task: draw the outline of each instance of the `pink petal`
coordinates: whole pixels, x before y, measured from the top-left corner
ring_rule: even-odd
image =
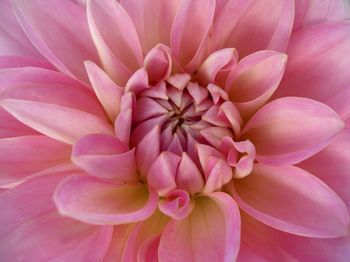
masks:
[[[325,103],[337,110],[338,114],[343,114],[344,107],[348,106],[350,99],[350,94],[348,90],[350,79],[350,74],[343,73],[350,67],[350,59],[345,54],[350,53],[350,22],[344,22],[342,23],[333,23],[309,27],[294,33],[290,41],[287,53],[290,58],[288,62],[284,78],[277,90],[275,97],[294,96],[299,96],[314,99]],[[336,101],[331,100],[338,96],[342,94],[340,99]],[[343,103],[341,107],[337,106],[339,102]],[[327,38],[323,39],[325,34],[327,34]],[[312,48],[305,48],[307,46]]]
[[[295,21],[293,30],[296,31],[309,26],[326,23],[326,22],[337,21],[346,19],[350,18],[350,5],[348,1],[344,0],[328,0],[324,1],[312,0],[295,0]]]
[[[261,51],[252,54],[242,59],[234,69],[229,74],[226,84],[226,90],[231,101],[235,103],[238,109],[240,110],[243,117],[248,117],[264,104],[265,104],[277,88],[283,76],[288,57],[285,54],[273,51]]]
[[[343,236],[349,233],[350,218],[344,202],[325,184],[314,176],[303,170],[292,166],[272,167],[256,164],[251,174],[244,179],[236,180],[234,184],[235,190],[234,194],[240,207],[246,212],[255,218],[268,225],[283,231],[299,235],[311,237],[336,237]]]
[[[174,190],[170,194],[169,193],[165,199],[161,199],[158,205],[159,210],[163,213],[174,219],[179,220],[181,220],[187,217],[192,211],[194,207],[194,203],[190,196],[188,192],[183,190]]]
[[[119,182],[135,182],[139,180],[136,168],[135,149],[129,150],[125,144],[113,136],[98,134],[94,134],[85,136],[76,141],[73,147],[72,158],[73,163],[80,167],[91,175],[102,178],[112,179]]]
[[[113,128],[104,120],[88,113],[74,109],[62,106],[39,102],[35,102],[15,99],[5,99],[0,102],[1,106],[20,121],[38,131],[48,136],[69,144],[71,144],[77,139],[82,136],[93,133],[100,133],[113,134]]]
[[[117,116],[120,111],[121,98],[124,93],[123,89],[115,84],[104,71],[91,61],[86,61],[85,65],[89,79],[96,94],[96,95],[100,101],[108,115],[110,120],[114,122]]]
[[[117,1],[101,0],[89,0],[87,6],[87,15],[91,34],[105,69],[114,81],[121,86],[125,85],[126,81],[132,72],[139,68],[143,60],[141,46],[133,23],[126,11],[121,6]]]
[[[166,226],[161,236],[158,253],[160,261],[204,261],[223,261],[227,262],[235,260],[239,249],[240,233],[240,217],[238,209],[234,201],[225,193],[218,192],[210,194],[209,197],[197,198],[194,210],[187,218],[178,221],[173,220]]]
[[[36,136],[32,136],[31,135],[18,137],[0,139],[0,168],[1,172],[0,179],[0,186],[16,182],[28,176],[48,168],[65,163],[70,162],[71,147],[60,142],[47,137],[38,135]]]
[[[68,173],[59,173],[34,179],[5,192],[0,195],[0,202],[3,211],[0,216],[1,225],[0,230],[0,251],[2,255],[2,260],[7,261],[19,261],[23,260],[32,261],[48,261],[53,259],[59,261],[66,261],[70,260],[79,261],[85,261],[90,260],[99,261],[103,258],[108,248],[112,235],[112,227],[98,227],[84,224],[68,218],[64,218],[59,215],[56,210],[52,198],[53,192],[57,185]]]
[[[307,159],[299,164],[298,166],[310,172],[319,178],[323,181],[335,191],[344,201],[347,205],[347,206],[350,211],[350,179],[349,175],[350,165],[350,121],[348,120],[347,126],[331,143],[331,144],[317,154],[312,157]]]
[[[52,70],[55,70],[53,66],[47,61],[43,59],[34,58],[17,56],[1,56],[0,59],[0,69],[8,68],[27,67],[37,67],[44,68]]]
[[[74,76],[82,80],[87,82],[87,78],[83,63],[84,60],[98,61],[98,57],[89,33],[84,7],[74,4],[70,1],[66,0],[56,0],[48,2],[44,0],[36,0],[32,1],[20,0],[14,0],[14,10],[19,21],[29,38],[38,50],[53,64],[61,71],[69,75]],[[82,22],[76,24],[77,19]]]
[[[154,161],[154,162],[149,169],[147,173],[147,181],[149,185],[157,191],[159,195],[164,196],[168,194],[173,190],[176,189],[175,176],[176,176],[177,168],[181,159],[180,157],[168,151],[163,151]]]
[[[142,262],[158,262],[158,250],[160,239],[160,235],[154,237],[149,239],[142,244],[138,251],[137,257],[137,261]]]
[[[259,110],[248,122],[243,131],[243,137],[249,139],[255,145],[257,156],[257,160],[262,163],[278,165],[287,164],[295,164],[313,155],[322,149],[330,143],[333,137],[343,129],[344,123],[334,111],[325,105],[309,99],[292,97],[288,97],[275,100],[269,103]]]
[[[180,5],[181,1],[179,0],[166,1],[160,0],[120,0],[121,4],[128,13],[132,19],[134,23],[139,36],[140,40],[142,44],[143,50],[146,53],[159,43],[161,43],[169,46],[170,34],[172,24],[176,13]]]
[[[16,56],[30,58],[43,58],[39,53],[34,47],[27,37],[18,23],[17,19],[12,9],[11,2],[10,0],[3,0],[0,4],[0,56]]]
[[[159,138],[160,134],[159,126],[155,126],[152,130],[147,133],[138,145],[136,152],[136,155],[137,165],[141,173],[141,175],[146,176],[147,173],[149,169],[158,156],[159,156],[160,150]]]
[[[151,216],[156,208],[158,197],[154,192],[150,191],[142,184],[120,185],[95,178],[87,176],[71,176],[63,181],[57,188],[54,196],[54,200],[61,215],[68,216],[86,223],[99,225],[112,224],[116,225],[130,223],[144,220]]]
[[[192,160],[187,153],[183,152],[181,160],[179,164],[176,176],[176,184],[179,189],[182,189],[190,193],[190,194],[194,194],[199,192],[203,189],[204,183],[202,176],[200,172],[195,164]]]
[[[128,80],[125,86],[125,92],[132,92],[136,94],[137,94],[149,88],[149,80],[148,73],[145,68],[140,68],[140,69],[133,73],[129,79]]]
[[[172,28],[171,35],[171,48],[178,64],[184,68],[187,72],[191,73],[197,69],[200,64],[203,57],[203,51],[209,30],[213,20],[215,9],[215,0],[194,0],[192,1],[184,1],[176,15]],[[192,33],[196,32],[196,34]]]
[[[259,50],[269,49],[267,50],[285,51],[292,30],[294,19],[294,1],[290,0],[265,0],[261,1],[249,0],[239,0],[237,1],[227,1],[217,12],[213,26],[212,43],[212,49],[216,50],[226,47],[235,47],[238,51],[241,58]]]

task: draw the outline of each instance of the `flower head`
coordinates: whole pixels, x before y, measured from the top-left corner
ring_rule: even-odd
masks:
[[[350,42],[349,4],[345,1],[263,0],[259,1],[179,0],[93,0],[83,1],[5,0],[1,2],[0,49],[0,186],[5,191],[0,193],[0,205],[4,208],[0,218],[0,252],[5,261],[48,261],[213,261],[294,260],[307,261],[320,259],[346,261],[349,257],[349,172],[349,93]],[[302,252],[307,247],[310,253]]]

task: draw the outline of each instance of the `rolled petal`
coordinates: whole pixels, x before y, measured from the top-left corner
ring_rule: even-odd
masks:
[[[163,152],[157,157],[147,173],[147,180],[149,185],[157,191],[159,195],[164,196],[168,194],[173,190],[176,189],[176,185],[175,178],[177,171],[178,166],[181,158],[173,153],[166,151]]]
[[[44,56],[61,71],[86,82],[88,81],[86,73],[84,69],[83,61],[88,60],[98,62],[97,54],[90,36],[86,19],[85,8],[75,4],[67,0],[56,0],[48,2],[44,0],[36,0],[32,1],[20,0],[14,0],[14,10],[21,25],[31,41],[40,52]],[[76,24],[77,19],[82,22]]]
[[[3,0],[0,4],[0,56],[16,56],[30,58],[43,58],[40,54],[35,48],[26,36],[18,22],[16,17],[12,9],[11,2],[10,0]]]
[[[108,115],[110,120],[114,122],[117,116],[120,111],[121,98],[124,93],[123,89],[115,84],[104,71],[91,61],[87,61],[85,64],[89,79],[99,100],[103,106]]]
[[[347,209],[343,201],[328,186],[311,174],[299,168],[291,166],[273,167],[256,164],[251,174],[244,179],[236,180],[234,184],[235,190],[234,194],[241,209],[258,220],[277,229],[294,234],[311,237],[320,237],[322,238],[343,236],[349,234],[350,217]]]
[[[292,29],[294,20],[294,0],[267,0],[259,1],[251,0],[249,1],[243,0],[237,1],[226,1],[217,12],[213,26],[212,41],[211,45],[214,50],[220,49],[226,47],[236,47],[241,58],[256,51],[265,49],[285,52]]]
[[[69,144],[74,143],[79,137],[93,133],[100,133],[113,134],[113,130],[109,123],[102,119],[85,112],[70,108],[46,103],[36,102],[14,99],[5,99],[0,101],[0,105],[13,116],[25,124],[42,133],[48,136]]]
[[[103,0],[99,1],[93,0],[89,0],[87,6],[87,13],[89,26],[93,40],[97,49],[103,65],[105,69],[114,81],[120,86],[124,86],[131,73],[140,67],[142,63],[143,57],[142,51],[138,36],[132,21],[127,13],[120,4],[116,1]]]
[[[350,79],[350,74],[343,73],[350,67],[350,58],[344,54],[350,53],[350,22],[339,22],[320,25],[312,27],[308,27],[293,34],[288,47],[287,54],[289,58],[284,78],[276,92],[274,97],[295,96],[306,97],[323,102],[334,108],[339,114],[343,113],[344,108],[348,107],[350,96],[348,90]],[[318,40],[323,38],[326,33],[328,37],[321,41]],[[341,107],[336,105],[341,101]],[[310,46],[313,48],[305,48],[305,46]],[[332,100],[338,96],[336,101]],[[339,100],[339,94],[341,94],[341,98]]]
[[[323,1],[313,0],[295,0],[295,21],[293,30],[296,31],[309,26],[326,23],[327,22],[338,21],[350,18],[350,5],[348,1],[344,0],[327,0]]]
[[[114,225],[130,223],[144,220],[151,216],[157,206],[158,197],[154,192],[150,191],[142,184],[122,185],[87,176],[71,176],[63,181],[58,187],[55,192],[54,199],[56,205],[61,215],[68,216],[86,223],[101,225]]]
[[[325,105],[310,99],[290,97],[275,100],[269,103],[262,108],[252,117],[244,128],[242,137],[249,139],[255,146],[257,155],[256,157],[259,162],[273,165],[294,164],[299,162],[315,154],[329,144],[334,136],[338,134],[344,127],[344,123],[340,118],[332,109]]]
[[[66,261],[71,259],[82,262],[91,259],[98,261],[103,259],[109,246],[113,231],[113,227],[98,227],[89,225],[67,218],[60,216],[57,212],[52,199],[53,192],[59,182],[70,173],[58,173],[33,179],[20,185],[15,188],[0,194],[0,202],[3,211],[0,216],[1,225],[0,230],[0,251],[2,256],[2,260],[6,261],[23,260],[23,256],[32,261],[47,261],[53,258],[59,261]]]
[[[224,193],[218,192],[210,194],[208,197],[201,197],[196,199],[195,208],[189,216],[182,220],[177,221],[175,220],[170,221],[162,233],[158,251],[159,261],[175,261],[201,261],[205,262],[214,261],[223,261],[227,262],[235,260],[239,249],[240,235],[240,217],[238,209],[231,197]]]
[[[73,147],[72,158],[73,163],[80,167],[91,175],[102,178],[112,179],[119,182],[135,182],[139,180],[136,168],[135,149],[129,150],[127,146],[114,136],[99,134],[94,134],[92,135],[88,135],[83,137],[76,142]]]
[[[178,64],[184,68],[187,72],[191,73],[196,70],[202,61],[203,57],[203,53],[208,33],[214,17],[215,7],[215,0],[194,0],[192,1],[183,1],[181,7],[177,13],[172,27],[171,36],[171,48]],[[192,33],[196,31],[196,35]]]
[[[134,23],[141,42],[143,51],[146,53],[159,43],[169,46],[170,42],[170,35],[171,29],[175,15],[180,5],[181,0],[164,1],[162,0],[120,0],[121,4],[128,13],[132,19]]]
[[[156,126],[148,133],[144,137],[139,144],[136,151],[136,155],[137,165],[141,173],[141,175],[146,176],[148,170],[159,155],[160,153],[160,146],[159,142],[160,138],[159,130],[159,126]]]
[[[172,68],[172,62],[171,53],[170,55],[171,50],[166,46],[161,44],[159,44],[156,46],[151,50],[150,51],[145,58],[144,62],[144,66],[148,73],[149,79],[152,81],[157,82],[168,78],[171,72]]]
[[[158,205],[160,211],[176,220],[181,220],[188,216],[192,211],[194,207],[194,203],[190,196],[188,192],[183,190],[175,190],[168,195],[167,195],[166,199],[161,199]]]
[[[70,146],[55,140],[41,135],[33,136],[28,135],[26,136],[0,139],[0,186],[3,186],[7,184],[15,183],[28,176],[48,168],[58,165],[70,162],[71,147]]]
[[[242,59],[234,69],[229,74],[226,84],[226,90],[231,101],[234,102],[238,109],[240,110],[243,117],[248,117],[264,104],[270,98],[277,88],[283,76],[287,61],[287,57],[285,54],[273,51],[259,51],[248,56]]]

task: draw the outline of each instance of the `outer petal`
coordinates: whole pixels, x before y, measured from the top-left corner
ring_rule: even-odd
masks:
[[[258,162],[277,165],[288,164],[295,164],[315,154],[329,144],[333,137],[341,131],[344,125],[343,121],[340,118],[332,109],[323,104],[309,99],[292,97],[288,97],[275,100],[269,103],[259,110],[248,122],[243,131],[243,137],[248,138],[255,144]]]
[[[293,34],[287,52],[289,58],[284,78],[276,92],[276,97],[293,96],[298,96],[310,98],[323,102],[334,108],[341,116],[350,115],[350,111],[348,107],[350,100],[350,92],[348,92],[350,80],[350,74],[346,73],[350,67],[350,58],[346,54],[350,53],[350,22],[344,22],[342,23],[333,23],[320,25],[303,29]]]
[[[151,216],[157,206],[157,196],[154,192],[150,191],[142,184],[122,185],[107,181],[100,180],[92,177],[84,176],[72,176],[63,181],[55,191],[54,200],[59,211],[63,215],[68,216],[87,223],[104,225],[105,224],[125,224],[144,220]]]
[[[129,150],[127,146],[114,136],[99,134],[91,134],[83,137],[76,142],[73,147],[72,157],[72,161],[91,175],[102,178],[112,179],[119,182],[134,182],[138,181],[138,177],[136,167],[135,150]]]
[[[161,237],[158,254],[161,261],[204,261],[234,261],[238,253],[240,238],[240,217],[238,209],[234,201],[225,193],[218,192],[210,194],[208,197],[201,197],[196,200],[195,208],[187,218],[179,221],[172,220],[165,228]]]
[[[250,215],[264,223],[281,230],[294,234],[311,237],[336,237],[343,236],[349,233],[350,219],[348,211],[340,198],[324,183],[309,173],[294,166],[272,167],[256,164],[251,174],[245,178],[240,180],[235,180],[234,186],[235,190],[234,194],[240,207]]]
[[[38,58],[42,58],[42,57],[30,42],[20,26],[14,14],[12,9],[10,0],[2,0],[0,4],[0,55],[2,56],[6,55],[27,57]]]
[[[48,168],[58,165],[70,162],[70,157],[71,147],[60,142],[47,137],[38,135],[36,136],[32,136],[31,135],[18,137],[0,139],[0,187],[7,184],[14,183],[28,176]]]
[[[71,144],[77,139],[82,136],[93,133],[100,133],[113,134],[113,129],[106,121],[95,116],[78,110],[56,105],[44,103],[27,101],[15,99],[6,99],[1,101],[0,100],[0,105],[4,107],[9,112],[19,120],[29,126],[48,136],[69,144]]]
[[[112,234],[112,227],[97,227],[81,223],[71,219],[62,217],[58,214],[52,201],[52,193],[57,185],[68,173],[60,173],[34,179],[5,192],[0,194],[0,201],[2,209],[0,217],[1,224],[0,231],[0,247],[1,259],[4,261],[47,261],[51,260],[62,261],[72,260],[81,262],[89,260],[98,261],[103,258],[108,248]]]
[[[260,1],[250,0],[239,0],[237,1],[226,1],[217,12],[215,21],[213,26],[212,43],[212,49],[216,50],[225,47],[236,47],[241,57],[257,51],[267,49],[285,52],[292,29],[294,18],[294,0],[264,0]]]
[[[194,0],[190,1],[183,1],[182,5],[177,13],[172,27],[171,38],[171,48],[174,54],[177,63],[191,73],[196,70],[200,63],[203,55],[203,50],[210,27],[214,18],[215,6],[215,0]],[[196,34],[192,33],[196,32]]]
[[[0,56],[0,69],[8,68],[27,67],[37,67],[44,68],[52,70],[54,70],[54,67],[47,61],[43,59],[33,58],[29,57],[15,56],[10,56],[6,55],[8,56]]]
[[[162,1],[164,0],[120,0],[121,4],[125,9],[134,22],[137,31],[143,48],[144,53],[146,53],[152,48],[158,44],[161,43],[169,46],[171,28],[177,11],[182,0]]]
[[[75,4],[67,0],[52,0],[54,1],[38,0],[29,1],[23,0],[14,0],[14,10],[24,30],[37,49],[53,64],[61,71],[68,74],[76,77],[84,81],[88,81],[83,65],[83,61],[87,60],[98,61],[97,54],[89,34],[84,7]],[[80,21],[78,24],[77,19]]]
[[[121,86],[125,84],[131,73],[141,66],[143,57],[141,48],[137,33],[131,19],[126,12],[117,1],[105,0],[89,0],[87,7],[88,20],[91,33],[103,65],[106,70],[113,80]]]
[[[350,184],[350,134],[350,120],[349,118],[347,126],[342,133],[337,136],[332,142],[332,143],[323,150],[314,156],[300,163],[298,166],[310,172],[318,177],[334,190],[345,202],[350,211],[350,190],[349,192]]]
[[[240,110],[243,117],[248,117],[264,104],[265,104],[277,88],[282,78],[287,62],[287,57],[285,54],[273,51],[261,51],[252,54],[242,59],[234,69],[229,74],[226,84],[226,89],[230,99],[237,107]]]
[[[295,21],[293,30],[295,31],[305,27],[332,21],[337,21],[350,18],[350,5],[349,1],[345,0],[327,0],[323,1],[313,0],[294,0],[296,8],[295,11]]]

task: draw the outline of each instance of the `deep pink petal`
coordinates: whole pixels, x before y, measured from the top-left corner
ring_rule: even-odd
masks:
[[[138,38],[137,33],[132,21],[127,13],[121,5],[117,1],[103,0],[89,0],[87,6],[88,21],[91,33],[93,39],[104,67],[107,72],[114,81],[121,86],[125,85],[127,79],[130,77],[131,73],[140,67],[143,61],[143,56],[141,46]]]
[[[248,122],[243,131],[243,136],[253,142],[255,146],[257,155],[257,160],[262,163],[278,165],[287,164],[295,164],[313,155],[328,145],[331,141],[344,127],[344,123],[340,118],[332,109],[325,105],[316,101],[304,98],[290,97],[275,100],[267,104],[256,113]]]
[[[3,186],[7,184],[15,183],[28,176],[48,168],[58,165],[70,162],[71,147],[68,145],[47,137],[38,135],[34,136],[27,135],[27,136],[0,139],[0,186]]]
[[[135,182],[139,180],[136,168],[135,149],[129,150],[127,146],[114,136],[99,134],[91,134],[83,137],[76,141],[73,147],[72,158],[72,162],[90,174],[97,177],[111,179],[120,182]]]
[[[3,211],[0,216],[1,225],[0,230],[0,252],[4,261],[19,261],[23,260],[32,261],[46,261],[50,260],[65,261],[71,260],[84,262],[90,259],[96,261],[101,260],[104,256],[108,248],[112,235],[112,227],[98,227],[85,224],[79,222],[68,218],[61,217],[57,212],[52,199],[53,192],[57,185],[68,173],[58,173],[47,176],[34,179],[5,192],[0,195],[0,202]]]
[[[294,33],[290,41],[287,52],[289,58],[284,78],[276,92],[275,97],[296,96],[311,98],[325,103],[334,108],[341,116],[350,115],[350,110],[348,107],[350,99],[349,86],[350,78],[350,74],[344,73],[350,66],[350,58],[344,54],[350,53],[350,22],[345,22],[341,23],[339,22],[309,27]],[[327,38],[323,37],[327,34]]]
[[[172,27],[171,38],[171,48],[174,54],[177,63],[187,71],[191,73],[197,69],[201,62],[208,33],[213,20],[215,9],[215,0],[194,0],[192,1],[183,1],[182,5],[177,13]],[[196,34],[192,33],[196,31]]]
[[[211,261],[234,261],[238,253],[240,237],[240,217],[238,209],[234,201],[225,193],[218,192],[210,194],[209,197],[197,198],[194,209],[190,215],[186,218],[178,221],[174,220],[170,221],[163,231],[160,242],[158,254],[161,261],[204,261],[202,262]]]
[[[226,84],[226,90],[231,101],[234,102],[238,109],[240,110],[243,117],[248,117],[264,104],[270,98],[277,88],[283,76],[287,61],[287,57],[285,54],[273,51],[261,51],[252,54],[242,59],[234,69],[229,74]]]
[[[67,0],[56,0],[52,1],[38,0],[31,1],[21,0],[14,0],[14,8],[16,15],[28,37],[39,51],[53,64],[61,71],[69,75],[77,77],[79,79],[87,82],[87,76],[84,68],[83,61],[88,60],[98,62],[98,57],[89,33],[84,7],[75,4]],[[77,19],[82,22],[77,23]]]
[[[77,139],[82,136],[93,133],[100,133],[113,134],[113,130],[109,123],[104,120],[93,115],[82,111],[62,106],[39,102],[35,102],[15,99],[5,99],[0,101],[0,105],[20,121],[38,131],[48,136],[69,144],[71,144]]]
[[[86,223],[101,225],[113,224],[114,225],[130,223],[144,220],[151,216],[157,207],[158,197],[155,193],[149,190],[143,184],[120,185],[110,182],[87,176],[73,176],[64,180],[57,188],[54,196],[54,200],[61,215],[68,216]]]
[[[328,186],[311,174],[303,170],[293,166],[273,167],[256,164],[251,174],[243,179],[235,180],[234,184],[235,190],[234,194],[241,209],[262,222],[280,230],[299,235],[311,237],[337,237],[347,235],[349,232],[350,219],[348,211],[343,201]]]

